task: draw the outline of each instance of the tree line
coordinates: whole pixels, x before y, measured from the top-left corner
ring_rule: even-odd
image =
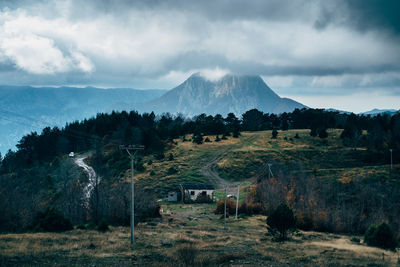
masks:
[[[322,138],[327,138],[327,128],[339,128],[344,129],[342,136],[344,144],[351,147],[363,146],[371,150],[380,151],[387,149],[400,149],[400,114],[369,116],[342,113],[317,109],[297,109],[290,113],[274,114],[264,113],[255,108],[246,112],[239,118],[230,112],[225,118],[218,114],[214,116],[203,114],[189,118],[179,115],[164,114],[157,117],[154,113],[140,114],[136,111],[126,112],[113,112],[109,114],[102,113],[92,118],[68,123],[63,129],[46,127],[40,134],[33,132],[23,137],[17,145],[17,151],[9,151],[1,161],[0,173],[8,173],[40,162],[53,160],[56,156],[68,153],[72,151],[85,151],[108,145],[131,144],[140,144],[146,147],[145,153],[149,154],[162,152],[167,142],[184,135],[193,134],[193,140],[201,140],[197,143],[202,143],[202,136],[207,135],[238,136],[241,131],[249,131],[301,129],[311,129],[311,135]]]
[[[119,144],[139,144],[145,146],[145,154],[162,158],[166,149],[171,145],[176,138],[192,135],[192,141],[201,144],[204,136],[216,135],[216,141],[227,136],[239,137],[241,131],[252,131],[273,130],[277,136],[277,130],[300,129],[311,129],[310,134],[316,138],[327,138],[327,128],[342,128],[343,144],[353,148],[363,146],[378,153],[373,155],[385,156],[388,148],[396,150],[400,148],[400,113],[393,115],[362,116],[353,114],[346,114],[318,109],[297,109],[290,113],[270,114],[253,109],[244,113],[240,118],[231,113],[224,117],[218,114],[214,116],[203,114],[189,118],[179,115],[163,114],[157,116],[153,113],[140,114],[135,111],[114,112],[107,114],[101,113],[92,118],[66,124],[63,128],[45,127],[40,134],[33,132],[20,139],[16,151],[10,151],[5,155],[0,157],[0,206],[0,231],[17,231],[28,228],[37,214],[52,206],[59,208],[66,217],[75,225],[91,220],[98,221],[104,217],[111,224],[126,224],[129,220],[129,191],[124,178],[125,172],[129,167],[129,160],[123,152],[118,149]],[[70,152],[90,151],[95,151],[90,163],[103,178],[92,197],[89,211],[82,206],[82,182],[86,179],[71,161],[61,160]],[[311,187],[306,192],[319,192],[315,195],[325,198],[331,195],[330,188],[355,192],[354,185],[330,184],[307,185],[314,180],[309,180],[300,185]],[[138,196],[142,196],[137,202],[142,209],[138,214],[143,218],[157,215],[157,206],[150,194],[138,187]],[[284,189],[297,195],[295,199],[302,199],[299,181],[294,179],[290,179],[283,183],[281,179],[272,185],[268,183],[268,188],[279,191]],[[332,196],[332,199],[322,200],[316,197],[306,200],[310,203],[317,200],[327,206],[336,205],[373,205],[366,202],[351,201],[340,196]],[[371,185],[367,191],[382,187],[386,195],[398,196],[398,192],[391,190],[389,186]],[[349,217],[359,214],[360,218],[368,213],[349,212]],[[387,214],[386,206],[378,206],[381,214]],[[139,170],[143,164],[138,157],[135,167]],[[257,201],[267,201],[266,197],[260,197]],[[312,206],[300,211],[308,213]],[[320,213],[311,218],[322,218]],[[291,184],[298,184],[298,187],[287,187]],[[354,206],[349,210],[357,210],[358,206]],[[270,197],[271,203],[278,198]],[[371,198],[367,201],[381,202]],[[356,229],[365,229],[366,224]],[[398,160],[396,152],[393,159]],[[295,202],[292,207],[300,204]]]

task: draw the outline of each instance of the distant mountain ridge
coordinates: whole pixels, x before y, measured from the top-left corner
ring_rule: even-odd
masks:
[[[33,131],[38,131],[47,126],[57,126],[62,127],[67,122],[89,118],[100,112],[110,112],[113,110],[122,110],[122,103],[129,99],[135,102],[145,102],[160,96],[166,92],[165,90],[139,90],[123,88],[107,89],[92,87],[86,87],[82,88],[74,87],[42,87],[20,86],[0,86],[0,151],[3,155],[7,149],[13,148],[22,136]]]
[[[375,109],[377,108],[364,112],[356,113],[359,115],[366,115],[375,116],[379,114],[385,114],[392,115],[398,112],[399,112],[399,110],[393,109]],[[343,114],[349,114],[353,113],[349,111],[345,111],[332,108],[329,108],[324,110],[332,112],[337,112]]]
[[[392,115],[398,112],[398,110],[392,109],[375,109],[377,108],[373,109],[372,110],[360,113],[359,114],[366,115],[377,116],[375,115],[382,114],[387,114]]]
[[[138,111],[153,111],[157,113],[169,112],[172,113],[181,113],[185,115],[191,116],[203,113],[210,114],[218,114],[225,115],[231,112],[240,115],[249,110],[255,108],[264,112],[280,114],[278,113],[290,112],[297,108],[301,109],[307,107],[289,98],[281,98],[270,88],[265,83],[260,76],[244,75],[236,75],[228,74],[215,81],[209,80],[204,77],[199,73],[195,73],[180,85],[172,89],[160,97],[150,101],[142,105],[137,105]]]

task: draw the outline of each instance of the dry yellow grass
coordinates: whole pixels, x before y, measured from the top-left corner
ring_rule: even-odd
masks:
[[[0,235],[0,265],[14,264],[21,266],[43,266],[47,265],[68,266],[124,266],[128,265],[167,266],[178,266],[183,263],[177,255],[177,250],[181,244],[193,244],[198,251],[195,261],[196,265],[208,265],[229,264],[243,266],[279,266],[283,264],[309,266],[347,265],[358,266],[364,266],[371,264],[382,266],[397,266],[397,253],[350,242],[349,236],[300,231],[293,236],[292,240],[282,243],[275,242],[268,234],[265,223],[266,216],[257,216],[245,218],[240,218],[236,221],[232,216],[227,222],[228,230],[223,230],[223,220],[219,219],[220,215],[213,214],[214,205],[198,205],[168,204],[163,207],[165,211],[161,219],[156,219],[148,223],[140,223],[136,229],[136,244],[131,248],[129,241],[129,227],[112,227],[110,232],[100,233],[95,231],[75,230],[69,232],[53,234],[48,233],[4,234]]]

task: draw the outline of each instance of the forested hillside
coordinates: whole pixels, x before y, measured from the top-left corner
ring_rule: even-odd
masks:
[[[396,166],[389,172],[390,153],[388,149],[393,149],[393,163],[399,162],[398,151],[400,147],[400,114],[373,117],[311,109],[304,109],[279,115],[263,113],[257,110],[249,110],[238,119],[234,114],[209,116],[203,114],[190,118],[168,115],[156,116],[152,113],[120,112],[104,114],[79,122],[68,123],[64,128],[46,128],[39,134],[34,132],[21,138],[16,152],[9,151],[1,160],[0,173],[1,206],[0,227],[1,231],[22,231],[30,229],[38,213],[55,206],[75,225],[105,219],[109,224],[120,225],[129,223],[129,194],[128,179],[129,159],[124,151],[119,150],[120,144],[142,144],[146,149],[136,158],[137,186],[138,220],[157,215],[155,199],[165,197],[165,193],[183,182],[212,183],[218,185],[224,181],[247,181],[255,185],[250,188],[248,201],[263,203],[266,213],[280,201],[288,202],[304,220],[304,228],[334,231],[364,231],[370,222],[389,221],[398,230],[399,171]],[[89,206],[83,205],[82,194],[87,178],[67,154],[72,151],[78,154],[87,153],[89,163],[101,178],[91,198]],[[266,161],[274,164],[274,177],[269,177],[265,171]]]

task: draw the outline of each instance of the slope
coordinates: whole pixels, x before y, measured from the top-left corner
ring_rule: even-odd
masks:
[[[176,113],[180,113],[191,116],[203,113],[210,114],[218,114],[225,115],[231,112],[239,116],[246,111],[255,108],[268,113],[279,113],[292,111],[296,108],[304,108],[305,106],[290,99],[281,98],[267,86],[259,76],[243,75],[227,75],[216,81],[210,81],[203,77],[199,72],[191,76],[180,85],[171,90],[162,96],[143,105],[138,105],[138,110],[143,111],[161,113],[165,112]]]

